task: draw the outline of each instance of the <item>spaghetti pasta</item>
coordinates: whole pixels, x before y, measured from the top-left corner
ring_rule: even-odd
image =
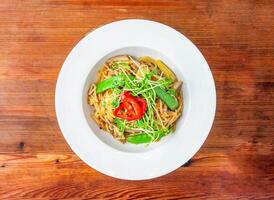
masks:
[[[98,80],[90,85],[88,96],[88,104],[92,106],[93,111],[91,116],[100,128],[111,134],[116,139],[123,143],[128,142],[137,144],[144,143],[157,142],[163,137],[175,131],[176,122],[182,113],[183,105],[183,100],[182,95],[177,78],[173,72],[161,61],[161,67],[157,66],[158,61],[148,57],[144,57],[137,59],[129,55],[122,55],[109,58],[98,72]],[[144,108],[144,105],[136,104],[132,103],[127,107],[121,107],[126,105],[124,101],[125,92],[135,101],[142,99],[146,106],[141,115],[137,114],[138,109]],[[119,107],[120,115],[117,117],[116,111]],[[135,116],[135,120],[131,120],[131,116]]]

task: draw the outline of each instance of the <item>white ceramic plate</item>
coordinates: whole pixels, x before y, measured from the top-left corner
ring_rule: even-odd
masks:
[[[65,60],[59,75],[56,87],[55,101],[58,123],[66,140],[74,152],[87,164],[98,171],[110,176],[122,179],[135,180],[150,179],[164,175],[180,167],[192,157],[200,148],[208,135],[214,119],[216,103],[216,97],[214,81],[207,62],[193,43],[180,33],[170,27],[156,22],[145,20],[124,20],[108,24],[99,28],[85,36],[73,49]],[[90,118],[90,108],[87,103],[87,91],[90,83],[95,80],[97,71],[102,64],[108,57],[126,53],[137,57],[147,55],[162,59],[176,73],[178,78],[183,80],[184,108],[182,117],[178,120],[176,132],[164,138],[159,142],[148,146],[144,145],[122,144],[114,140],[111,135],[101,131],[98,127]]]

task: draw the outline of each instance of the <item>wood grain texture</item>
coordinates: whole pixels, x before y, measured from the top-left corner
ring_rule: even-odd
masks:
[[[274,199],[274,47],[273,1],[257,1],[251,0],[243,1],[229,0],[197,1],[157,1],[147,0],[119,1],[103,0],[97,1],[59,0],[0,0],[0,7],[0,143],[0,199],[186,199]],[[186,164],[174,172],[156,179],[145,181],[127,181],[111,178],[97,172],[86,165],[72,152],[62,136],[56,120],[54,108],[54,93],[56,80],[62,63],[73,46],[88,32],[104,24],[117,20],[127,18],[141,18],[154,20],[170,25],[190,38],[200,49],[209,63],[215,79],[217,90],[217,110],[215,122],[208,139],[199,152]]]

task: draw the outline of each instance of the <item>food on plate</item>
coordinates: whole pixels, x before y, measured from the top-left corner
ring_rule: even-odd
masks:
[[[163,61],[152,58],[148,56],[137,58],[130,55],[120,55],[108,59],[99,71],[97,81],[91,84],[88,93],[88,102],[92,107],[92,117],[100,128],[110,133],[116,139],[124,143],[126,142],[136,144],[156,142],[165,136],[175,131],[176,122],[182,113],[183,105],[183,100],[181,90],[182,81],[178,80],[175,74]]]

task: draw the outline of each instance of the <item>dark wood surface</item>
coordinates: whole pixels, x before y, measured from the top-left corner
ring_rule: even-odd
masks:
[[[118,198],[129,199],[182,199],[186,198],[201,199],[274,199],[274,64],[274,31],[274,1],[235,0],[191,1],[155,1],[149,0],[119,1],[103,0],[99,1],[45,0],[26,1],[12,0],[0,0],[0,173],[0,199],[114,199]],[[163,177],[146,181],[127,181],[115,179],[99,173],[86,165],[72,152],[62,136],[55,117],[54,102],[55,83],[62,63],[73,46],[88,32],[104,24],[117,20],[127,18],[141,18],[159,21],[173,27],[187,36],[197,45],[209,63],[216,82],[217,92],[217,113],[211,133],[200,151],[186,164],[177,170]]]

